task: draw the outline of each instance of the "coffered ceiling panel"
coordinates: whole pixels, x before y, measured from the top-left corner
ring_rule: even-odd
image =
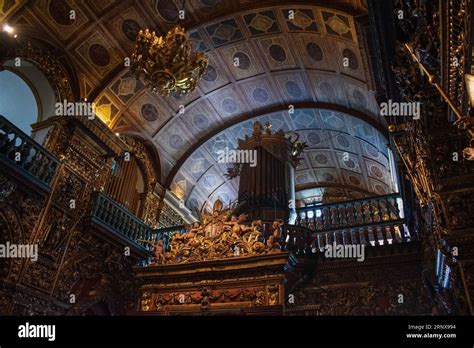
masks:
[[[363,58],[360,52],[353,18],[337,11],[302,5],[295,9],[295,19],[290,20],[288,15],[291,8],[284,6],[269,8],[263,6],[195,26],[192,32],[195,47],[209,55],[209,68],[193,95],[181,99],[171,96],[164,98],[156,96],[156,104],[166,104],[171,111],[165,125],[157,124],[156,129],[148,132],[158,148],[171,150],[166,156],[171,161],[162,161],[163,181],[174,166],[183,160],[180,156],[197,146],[203,137],[247,115],[258,114],[275,107],[285,109],[294,103],[316,102],[329,103],[361,111],[381,123],[373,93],[367,88],[367,73],[364,69]],[[327,120],[323,117],[325,126],[338,131],[347,131],[348,126],[333,116]],[[176,122],[186,126],[186,131],[193,135],[181,140],[180,128],[168,125]],[[175,146],[179,145],[179,150],[170,149],[170,138]],[[180,106],[184,106],[184,113],[179,113]],[[116,117],[126,117],[127,113],[122,113]],[[159,15],[168,14],[169,8]],[[124,109],[131,108],[126,103]]]

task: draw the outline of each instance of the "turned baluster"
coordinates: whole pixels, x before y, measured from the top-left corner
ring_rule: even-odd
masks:
[[[106,223],[108,223],[110,220],[110,211],[109,202],[105,200],[103,202],[104,212],[102,220]]]
[[[134,221],[129,219],[129,217],[125,215],[121,215],[120,222],[121,232],[127,237],[133,240],[135,239],[134,236]]]
[[[324,233],[320,236],[322,237],[323,245],[323,249],[325,249],[325,248],[329,243],[328,237],[327,233]]]
[[[25,141],[24,140],[20,148],[20,164],[24,169],[28,171],[31,166],[31,151],[33,150],[33,146],[29,143]]]
[[[351,230],[352,238],[352,244],[362,244],[361,241],[358,229],[353,229]]]
[[[105,221],[105,216],[106,212],[105,211],[105,203],[102,197],[102,196],[99,195],[98,198],[98,211],[97,216],[100,220]]]
[[[10,141],[9,137],[7,138],[5,146],[5,154],[7,158],[14,161],[15,160],[14,156],[15,157],[14,153],[16,152],[16,141],[18,136],[14,133],[9,132],[8,135],[13,134],[13,137]]]
[[[393,203],[395,211],[396,217],[396,219],[400,219],[401,218],[400,214],[400,210],[397,202],[397,198],[395,197],[393,198],[394,204]]]
[[[330,207],[331,221],[331,228],[337,228],[339,226],[338,223],[338,208],[336,207],[332,207],[331,209]]]
[[[353,241],[352,229],[346,229],[345,232],[346,241],[348,245],[350,245],[354,244]]]
[[[117,207],[113,205],[113,218],[110,225],[111,226],[116,230],[121,233],[123,233],[123,230],[121,229],[122,225],[122,222],[124,218],[126,219],[127,217],[123,215],[119,209],[117,209]]]
[[[29,160],[28,168],[27,170],[34,176],[36,177],[40,167],[41,156],[41,152],[37,149],[35,148],[34,150],[35,152],[30,161]]]
[[[382,222],[383,220],[383,212],[381,203],[379,199],[377,199],[376,202],[377,206],[376,206],[378,218],[377,220],[378,222]]]
[[[291,250],[291,246],[293,242],[292,235],[292,230],[290,228],[286,228],[285,245],[285,250],[289,251]]]
[[[399,232],[402,240],[402,244],[403,243],[407,242],[407,238],[406,238],[404,229],[403,225],[398,225]]]
[[[119,229],[123,234],[132,239],[133,239],[131,227],[132,226],[131,222],[132,222],[131,218],[127,215],[123,214],[120,214],[120,224]]]
[[[305,245],[305,238],[304,233],[300,230],[298,228],[297,233],[297,238],[296,242],[297,246],[297,255],[302,256],[304,255]]]
[[[373,227],[375,228],[377,237],[378,245],[386,245],[387,243],[386,237],[385,234],[385,230],[383,226],[379,224]]]
[[[299,226],[301,223],[301,213],[299,212],[296,213],[295,225]]]
[[[136,224],[139,226],[139,230],[138,230],[139,232],[138,239],[141,240],[145,239],[145,231],[144,226],[138,223]]]
[[[389,205],[389,198],[387,197],[385,198],[384,199],[384,208],[385,208],[383,212],[383,219],[384,221],[388,221],[391,220],[390,210]]]
[[[369,231],[368,227],[364,227],[363,229],[363,233],[365,241],[365,243],[367,246],[371,246],[372,245],[370,241],[369,232]]]
[[[336,228],[342,226],[343,223],[341,213],[341,207],[336,205],[334,214],[335,220],[334,224]]]
[[[346,226],[350,225],[350,220],[349,215],[350,213],[349,206],[350,205],[346,204],[342,207],[343,211],[343,220],[344,226]]]
[[[140,233],[139,229],[140,227],[136,222],[135,220],[131,219],[127,216],[125,220],[126,227],[127,226],[131,227],[130,228],[128,231],[129,234],[125,236],[132,240],[136,240],[140,239]]]
[[[391,237],[392,243],[393,244],[398,243],[398,242],[395,229],[393,224],[389,224],[389,232]]]
[[[295,229],[290,229],[290,239],[291,243],[290,241],[290,250],[291,251],[295,252],[297,249],[297,234]]]
[[[361,202],[360,207],[360,215],[362,219],[362,224],[366,224],[366,204],[365,202]]]
[[[374,208],[373,201],[368,201],[368,205],[370,217],[370,222],[375,222],[374,214],[375,212]]]
[[[360,224],[358,223],[360,222],[359,220],[361,219],[359,215],[359,205],[356,204],[358,203],[354,203],[353,207],[353,211],[354,225]]]
[[[302,214],[304,214],[304,218],[302,218],[302,224],[300,224],[304,227],[307,227],[308,225],[308,211],[306,211]]]
[[[386,239],[388,244],[392,244],[393,242],[393,238],[391,230],[391,224],[388,224],[383,227],[385,231],[385,233]]]
[[[317,248],[321,251],[325,248],[324,247],[322,238],[323,237],[319,234],[316,235],[317,244]]]
[[[335,233],[335,236],[336,244],[344,244],[344,239],[342,230],[337,230],[333,233]]]
[[[36,174],[36,176],[44,182],[48,184],[49,184],[54,176],[55,168],[54,170],[52,169],[56,167],[56,163],[52,160],[48,158],[48,159],[41,168]]]
[[[2,123],[0,123],[0,153],[6,154],[6,147],[8,140],[8,134],[4,129],[4,124]]]
[[[317,218],[316,223],[315,230],[319,231],[323,230],[323,227],[322,218],[321,218],[322,214],[318,217]]]

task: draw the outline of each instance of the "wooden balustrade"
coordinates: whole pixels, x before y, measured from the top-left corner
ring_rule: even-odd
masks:
[[[103,193],[100,192],[95,194],[96,195],[94,208],[91,213],[93,220],[100,222],[113,231],[140,245],[147,250],[152,251],[152,245],[143,241],[153,241],[154,230],[134,215],[127,209],[119,204]]]
[[[324,252],[326,245],[340,244],[345,245],[364,245],[369,248],[374,248],[379,246],[400,244],[412,241],[416,237],[409,234],[397,203],[398,194],[394,194],[353,201],[309,207],[298,209],[299,216],[298,225],[282,225],[280,233],[280,243],[282,250],[289,251],[299,257],[312,257]],[[97,193],[96,203],[92,213],[93,217],[127,238],[140,244],[147,250],[151,250],[151,244],[142,241],[154,242],[163,239],[165,250],[168,250],[169,242],[174,233],[185,233],[185,226],[176,226],[157,229],[152,229],[126,209],[103,193]],[[272,232],[272,222],[263,222],[262,233],[264,243]],[[313,212],[317,219],[307,218],[309,212]]]
[[[104,193],[96,193],[95,204],[91,214],[92,219],[100,222],[113,231],[140,245],[147,250],[152,251],[152,243],[159,240],[164,240],[165,249],[168,249],[168,243],[174,233],[184,233],[185,229],[184,225],[157,229],[153,229],[147,225],[133,214],[129,210],[118,203]]]
[[[49,188],[56,174],[60,161],[29,136],[15,126],[0,114],[0,162],[8,168],[14,173],[18,173],[34,180],[44,187]]]
[[[324,252],[326,245],[340,244],[345,245],[364,245],[368,247],[375,247],[405,243],[414,240],[417,236],[411,236],[406,226],[399,204],[401,198],[399,194],[392,194],[382,196],[350,201],[306,207],[297,209],[297,219],[295,225],[283,225],[280,234],[280,243],[283,249],[291,252],[300,257],[312,257],[319,253]],[[265,222],[263,229],[265,241],[271,232],[271,222]]]
[[[290,225],[283,226],[281,233],[281,241],[282,249],[292,252],[298,256],[303,257],[308,257],[324,251],[326,246],[335,244],[350,245],[364,245],[367,247],[375,247],[398,244],[409,242],[416,238],[409,234],[405,224],[405,220],[401,219],[400,220],[387,222],[378,222],[360,227],[345,228],[325,231],[314,231],[302,226]]]
[[[390,222],[395,222],[403,220],[398,202],[401,197],[399,194],[386,195],[363,199],[329,204],[317,205],[296,209],[297,217],[295,225],[305,227],[310,230],[315,231],[329,231],[337,229],[362,227],[366,225]]]

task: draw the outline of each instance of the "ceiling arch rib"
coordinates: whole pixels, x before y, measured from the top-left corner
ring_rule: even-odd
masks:
[[[165,98],[150,92],[128,72],[115,79],[97,99],[98,110],[106,122],[115,129],[140,133],[156,145],[162,160],[162,182],[170,175],[182,156],[198,145],[201,139],[220,128],[237,120],[244,114],[257,115],[272,107],[288,109],[289,105],[307,103],[329,103],[360,111],[372,117],[375,123],[379,123],[378,108],[372,92],[368,90],[364,58],[359,48],[353,16],[325,8],[303,5],[294,6],[282,5],[270,8],[261,7],[211,21],[201,25],[189,33],[197,49],[209,55],[210,67],[194,92],[184,97],[172,96]],[[296,20],[288,20],[289,9],[296,11]],[[179,113],[180,104],[185,107],[183,115]]]

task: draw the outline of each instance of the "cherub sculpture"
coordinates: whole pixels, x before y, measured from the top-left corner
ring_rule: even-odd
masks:
[[[161,264],[164,262],[164,247],[163,240],[160,240],[154,244],[153,251],[153,258],[152,262],[156,265]]]
[[[183,236],[183,240],[186,245],[191,244],[192,242],[196,237],[197,236],[203,233],[200,224],[197,222],[195,222],[188,232],[186,232]]]
[[[237,217],[236,216],[232,216],[230,221],[226,222],[224,222],[224,225],[229,226],[230,226],[231,237],[238,238],[240,237],[241,228]]]
[[[274,221],[271,228],[271,234],[268,238],[266,244],[267,248],[271,250],[275,249],[279,249],[281,247],[279,242],[280,240],[281,233],[281,229],[284,223],[283,220],[279,219]]]
[[[163,240],[154,241],[144,240],[138,240],[138,242],[141,242],[146,243],[152,246],[153,250],[153,254],[152,263],[149,265],[156,265],[164,263],[165,259],[164,245]]]

